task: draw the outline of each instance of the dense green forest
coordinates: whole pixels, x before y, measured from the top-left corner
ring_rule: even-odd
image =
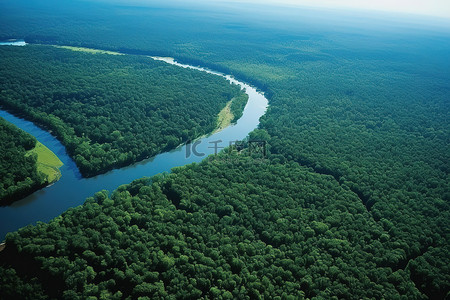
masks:
[[[22,37],[31,42],[95,47],[132,53],[175,56],[185,62],[202,64],[252,83],[269,95],[270,107],[253,137],[267,140],[271,154],[267,164],[255,164],[240,156],[234,164],[216,160],[179,169],[167,177],[136,182],[111,194],[99,193],[82,207],[73,209],[50,223],[26,228],[7,236],[7,248],[1,255],[4,292],[29,294],[32,290],[57,297],[65,292],[66,297],[93,295],[107,297],[109,293],[117,296],[167,295],[179,298],[202,295],[207,298],[254,297],[336,298],[443,299],[449,296],[450,285],[449,142],[450,41],[448,30],[411,24],[403,26],[394,20],[367,18],[366,22],[350,24],[346,15],[334,20],[316,11],[265,12],[241,7],[239,12],[228,10],[221,14],[212,8],[192,10],[185,8],[112,6],[73,3],[67,7],[60,7],[56,16],[53,9],[40,4],[37,15],[34,6],[11,5],[0,22],[0,37]],[[27,274],[19,259],[24,257],[35,269]],[[83,16],[81,21],[70,21],[72,16]],[[60,289],[50,289],[56,278]]]
[[[44,177],[38,173],[37,166],[37,157],[32,155],[26,156],[27,152],[35,147],[36,143],[36,139],[32,136],[6,121],[2,118],[0,118],[0,205],[10,202],[11,200],[23,197],[40,188],[46,183]]]
[[[242,94],[242,95],[235,97],[231,103],[230,107],[230,111],[233,116],[231,123],[234,123],[242,117],[244,109],[247,103],[248,99],[248,95],[246,94]]]
[[[354,193],[341,187],[331,176],[317,174],[293,162],[281,163],[276,155],[262,163],[242,153],[237,155],[224,154],[208,161],[176,169],[169,175],[143,179],[121,187],[110,196],[104,191],[87,200],[83,206],[71,209],[48,224],[42,223],[24,228],[7,236],[2,262],[2,290],[5,298],[20,285],[21,297],[36,297],[35,291],[58,299],[121,298],[146,296],[150,298],[244,298],[297,299],[319,297],[341,299],[381,298],[396,299],[403,295],[410,299],[422,298],[409,279],[409,270],[392,271],[391,267],[383,266],[381,262],[396,254],[388,233],[381,224],[374,221]]]
[[[83,175],[92,176],[115,167],[120,167],[173,148],[182,143],[213,131],[216,125],[217,115],[229,100],[244,94],[237,85],[230,85],[224,78],[174,66],[145,57],[122,55],[92,54],[47,46],[32,45],[25,47],[0,47],[0,105],[12,111],[17,112],[53,131],[66,147],[69,153],[74,159]],[[239,114],[243,108],[242,102],[237,101],[234,110]]]

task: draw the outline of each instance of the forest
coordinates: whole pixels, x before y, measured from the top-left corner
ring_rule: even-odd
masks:
[[[71,298],[135,298],[140,297],[181,298],[366,299],[444,299],[450,297],[450,213],[450,144],[449,111],[450,71],[448,29],[413,23],[404,26],[395,20],[369,16],[366,23],[351,24],[345,15],[331,19],[314,11],[256,11],[242,6],[238,12],[231,10],[220,13],[212,7],[199,10],[166,6],[142,7],[73,2],[67,7],[48,0],[52,8],[35,3],[29,7],[11,5],[0,24],[0,37],[21,37],[30,42],[90,47],[139,54],[172,56],[183,62],[203,65],[235,76],[256,86],[269,97],[270,106],[258,129],[249,137],[267,141],[269,156],[264,165],[240,154],[231,162],[220,157],[173,170],[171,174],[136,181],[113,192],[99,192],[80,207],[74,208],[47,224],[42,223],[8,234],[4,251],[0,253],[2,292],[4,296]],[[81,15],[84,22],[67,21]],[[35,4],[41,13],[34,14]]]
[[[214,131],[218,114],[227,102],[244,94],[238,86],[230,84],[223,78],[196,71],[173,66],[144,57],[124,55],[92,54],[48,46],[31,45],[23,48],[13,47],[0,47],[1,64],[0,69],[0,103],[4,108],[21,114],[52,131],[62,142],[84,176],[92,176],[117,167],[121,167],[174,148],[185,142]],[[243,109],[242,101],[237,101],[231,108],[238,117]]]
[[[98,192],[82,206],[71,209],[48,224],[42,222],[36,226],[29,226],[7,236],[7,246],[2,255],[1,282],[3,295],[15,294],[17,285],[23,298],[33,297],[38,290],[43,299],[48,295],[55,299],[126,298],[135,299],[139,297],[186,299],[193,298],[254,299],[262,297],[273,299],[333,298],[338,299],[385,298],[394,299],[404,295],[409,299],[420,298],[420,294],[408,278],[409,271],[400,269],[394,272],[382,262],[399,255],[383,226],[372,219],[355,194],[343,188],[331,176],[314,173],[294,162],[281,163],[278,156],[270,157],[265,164],[260,164],[243,150],[230,164],[230,154],[224,154],[198,164],[177,168],[170,174],[139,180],[119,188],[110,195],[107,191]]]
[[[32,136],[11,124],[0,117],[0,205],[4,205],[14,200],[25,196],[37,190],[47,183],[43,174],[39,173],[37,167],[37,157],[32,155],[26,154],[36,146],[36,139]]]

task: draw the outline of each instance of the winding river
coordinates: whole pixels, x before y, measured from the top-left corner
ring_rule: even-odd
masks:
[[[127,167],[113,170],[101,175],[90,178],[82,178],[74,162],[67,154],[65,148],[54,136],[30,122],[15,116],[5,111],[0,110],[0,116],[20,128],[34,136],[56,154],[64,164],[61,168],[62,177],[58,182],[34,193],[27,197],[8,206],[0,207],[0,242],[8,232],[14,231],[29,224],[33,224],[39,221],[47,222],[70,208],[83,204],[85,199],[101,189],[112,191],[123,184],[127,184],[136,179],[146,176],[150,176],[164,172],[170,172],[171,168],[201,161],[209,154],[214,154],[217,149],[213,146],[226,147],[231,142],[244,139],[249,133],[258,126],[260,117],[264,114],[267,108],[268,102],[264,95],[249,85],[239,81],[228,75],[202,68],[178,63],[173,58],[152,57],[152,59],[161,61],[181,67],[194,69],[226,78],[231,83],[239,84],[248,95],[249,99],[242,116],[235,124],[211,135],[202,138],[196,141],[195,153],[200,155],[193,155],[193,145],[183,145],[169,152],[165,152]]]

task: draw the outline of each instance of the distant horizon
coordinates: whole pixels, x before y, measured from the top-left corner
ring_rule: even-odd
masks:
[[[450,1],[446,0],[393,0],[380,0],[376,1],[366,0],[293,0],[238,0],[213,0],[210,2],[235,3],[249,3],[266,4],[278,6],[313,7],[312,8],[338,9],[347,10],[362,10],[370,12],[382,12],[408,14],[423,16],[430,16],[442,18],[450,20]]]
[[[380,0],[376,2],[368,0],[341,0],[337,1],[333,0],[267,0],[212,0],[208,1],[202,0],[193,0],[187,1],[173,0],[163,1],[166,4],[179,2],[185,4],[191,3],[211,5],[245,4],[264,5],[279,7],[287,7],[325,9],[348,11],[358,11],[370,13],[394,13],[402,15],[408,15],[422,17],[436,17],[450,22],[450,1],[446,0],[394,0],[394,2],[387,0]],[[153,4],[161,1],[157,0],[95,0],[93,1],[126,3],[129,5],[146,5]]]
[[[292,21],[296,18],[304,19],[306,15],[307,19],[326,20],[334,20],[338,26],[347,26],[353,22],[353,26],[359,26],[370,23],[386,28],[393,26],[397,28],[414,28],[422,30],[443,31],[448,31],[450,28],[450,4],[443,4],[444,8],[441,11],[441,15],[432,15],[424,10],[420,13],[411,9],[400,10],[390,9],[375,9],[345,5],[345,3],[349,3],[353,0],[342,0],[339,5],[324,5],[333,2],[332,0],[320,0],[313,3],[309,0],[280,0],[278,3],[273,0],[214,0],[210,1],[200,0],[190,0],[186,1],[178,0],[80,0],[88,2],[98,2],[128,6],[143,7],[161,7],[182,8],[186,9],[219,11],[226,10],[239,11],[247,14],[247,17],[252,18],[258,15],[268,17],[273,17],[277,15],[281,15]],[[413,0],[417,8],[419,4],[424,4],[422,0]],[[308,11],[320,13],[316,16],[309,15]],[[443,0],[431,0],[436,5]]]

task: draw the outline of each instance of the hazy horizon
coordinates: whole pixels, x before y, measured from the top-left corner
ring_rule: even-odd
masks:
[[[273,16],[288,13],[291,17],[295,15],[298,10],[313,10],[319,12],[325,12],[327,17],[334,14],[336,17],[343,16],[345,24],[353,19],[367,20],[372,19],[380,21],[381,19],[396,23],[414,23],[448,28],[450,25],[450,3],[443,0],[432,0],[427,2],[422,0],[398,0],[393,3],[386,0],[382,0],[375,3],[367,0],[358,1],[350,0],[335,1],[331,0],[321,0],[317,1],[307,0],[282,0],[278,1],[270,0],[214,0],[210,1],[198,0],[191,0],[187,1],[175,0],[164,1],[158,0],[84,0],[84,1],[122,4],[128,6],[151,6],[160,5],[181,8],[191,8],[197,10],[203,8],[207,10],[211,8],[241,10],[252,11],[256,14],[259,15],[268,8]]]
[[[254,4],[263,5],[284,6],[307,7],[346,10],[361,10],[371,12],[384,12],[408,14],[423,16],[431,16],[448,19],[450,20],[450,1],[444,0],[397,0],[393,1],[389,0],[381,0],[377,1],[365,0],[315,0],[281,0],[277,1],[273,0],[212,0],[206,2],[209,4],[215,3],[222,4]],[[138,3],[142,4],[155,2],[151,0],[134,0],[125,2],[130,3]],[[120,0],[99,0],[106,2],[124,2]],[[195,2],[205,2],[201,0],[195,0]],[[185,2],[176,0],[172,2]]]
[[[375,1],[367,0],[338,0],[282,0],[278,1],[270,0],[214,0],[211,2],[236,3],[244,3],[242,2],[275,5],[304,6],[321,8],[340,9],[353,9],[380,12],[395,12],[407,14],[411,14],[429,16],[435,16],[450,19],[450,2],[446,0],[431,0],[427,1],[421,0],[394,0],[396,1],[384,0]]]

